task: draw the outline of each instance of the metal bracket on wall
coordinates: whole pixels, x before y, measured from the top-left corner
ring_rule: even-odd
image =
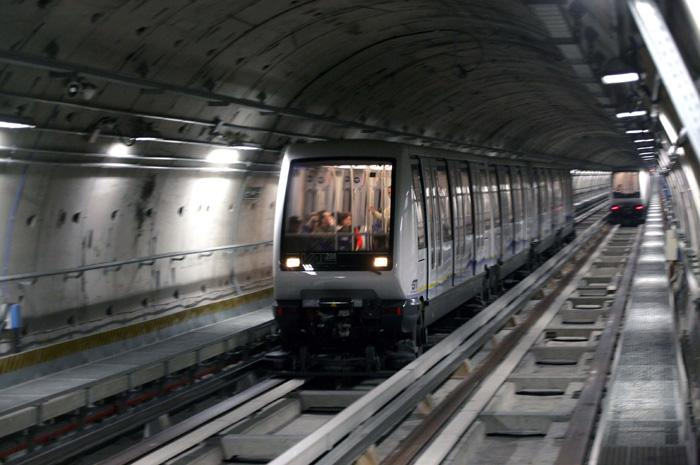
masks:
[[[83,276],[83,271],[78,271],[76,272],[68,273],[64,274],[63,279],[65,281],[72,279],[77,279]]]

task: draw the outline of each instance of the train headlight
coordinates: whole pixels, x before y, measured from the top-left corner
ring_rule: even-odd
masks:
[[[375,268],[386,267],[388,266],[388,258],[386,257],[375,257],[374,259],[374,263],[373,265]]]
[[[286,261],[286,267],[289,268],[296,268],[300,266],[301,262],[299,258],[287,258]]]

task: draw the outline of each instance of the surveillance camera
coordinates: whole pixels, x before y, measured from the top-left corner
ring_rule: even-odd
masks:
[[[77,81],[70,81],[67,86],[66,91],[67,95],[72,98],[74,98],[78,96],[83,90],[83,85],[81,82]]]

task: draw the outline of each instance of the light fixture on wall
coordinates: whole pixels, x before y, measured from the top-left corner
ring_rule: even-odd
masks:
[[[664,112],[660,112],[658,116],[659,121],[669,140],[671,144],[675,144],[678,140],[679,134],[676,130],[673,124],[668,117]]]
[[[635,129],[631,130],[627,130],[626,133],[627,134],[636,134],[647,133],[651,132],[647,129]]]
[[[637,139],[633,141],[636,143],[641,143],[650,142],[654,142],[654,139]]]
[[[634,72],[629,72],[627,73],[610,74],[602,77],[602,83],[607,85],[624,83],[635,82],[639,81],[640,77],[638,73]]]
[[[637,147],[637,150],[646,150],[653,149],[656,147],[652,146],[644,146],[642,147]]]
[[[19,116],[7,115],[0,115],[0,128],[11,129],[18,129],[35,128],[36,126],[34,122],[31,118]]]
[[[240,154],[238,150],[239,149],[228,148],[224,149],[216,149],[211,151],[207,156],[206,161],[210,163],[217,164],[232,164],[238,162]]]
[[[618,118],[639,117],[648,115],[646,110],[636,110],[638,111],[625,112],[617,113],[616,116]]]
[[[111,145],[107,151],[107,155],[118,158],[124,158],[129,157],[129,147],[124,144],[120,143],[116,143]]]

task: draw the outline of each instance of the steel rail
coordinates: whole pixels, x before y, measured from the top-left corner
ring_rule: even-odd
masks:
[[[505,310],[515,313],[523,303],[521,298],[530,291],[535,292],[537,283],[546,282],[552,274],[565,264],[593,234],[603,220],[593,225],[556,255],[483,311],[456,330],[431,349],[354,403],[321,427],[271,462],[270,465],[306,465],[318,459],[332,449],[346,437],[352,433],[353,438],[360,441],[372,437],[353,433],[358,427],[381,411],[383,415],[388,412],[390,404],[394,408],[400,407],[391,401],[416,384],[443,360],[458,349],[460,345]]]
[[[500,363],[505,356],[509,353],[569,284],[587,261],[589,254],[585,254],[576,260],[571,270],[562,278],[557,287],[535,305],[526,318],[507,335],[471,373],[417,426],[383,462],[387,465],[407,465],[429,444],[432,439],[454,415],[482,382]],[[598,245],[605,239],[605,235],[600,235],[589,250],[596,250]]]
[[[540,280],[532,282],[528,281],[524,283],[526,290],[521,293],[521,297],[511,306],[505,308],[493,319],[482,326],[479,330],[423,377],[374,416],[363,424],[318,461],[316,465],[333,465],[337,463],[352,463],[373,444],[379,441],[386,431],[390,430],[404,417],[412,412],[416,405],[438,386],[446,380],[465,359],[471,357],[491,336],[496,328],[502,327],[505,323],[516,311],[522,305],[531,299],[538,290],[541,284],[548,279],[548,275],[544,275]],[[551,269],[556,272],[556,267]]]
[[[125,465],[143,457],[199,427],[203,424],[209,423],[229,411],[239,407],[267,392],[281,385],[287,380],[279,379],[269,379],[257,384],[251,388],[197,414],[180,423],[171,427],[108,459],[101,461],[96,465]]]
[[[23,456],[12,462],[15,465],[49,465],[64,461],[69,458],[94,448],[105,442],[118,437],[131,430],[152,421],[162,415],[187,404],[201,400],[222,389],[237,383],[249,374],[250,370],[260,363],[261,357],[257,357],[215,378],[202,380],[188,389],[182,389],[166,397],[154,404],[140,409],[135,409],[118,416],[112,420],[108,420],[96,427],[69,439],[65,442],[52,447],[46,447]],[[276,386],[278,380],[266,380],[243,392],[236,395],[227,401],[233,408],[237,405],[245,402],[254,396]],[[121,452],[114,463],[118,463],[123,454]]]
[[[625,272],[620,282],[610,309],[608,319],[593,357],[590,369],[590,374],[582,390],[571,417],[569,424],[554,465],[581,465],[585,463],[593,436],[593,429],[597,418],[605,384],[612,361],[624,310],[628,299],[641,242],[642,229],[639,228],[634,244],[625,266]]]
[[[586,209],[585,211],[574,218],[574,223],[577,224],[582,222],[600,210],[608,204],[607,197],[596,204],[594,204]]]
[[[66,269],[43,272],[38,272],[12,275],[0,276],[0,282],[6,282],[26,280],[35,280],[42,277],[61,275],[73,275],[64,279],[76,278],[80,277],[84,272],[99,269],[119,268],[125,265],[134,264],[138,264],[141,266],[151,266],[157,260],[169,258],[178,258],[196,254],[205,254],[223,251],[272,245],[272,241],[264,241],[254,243],[230,245],[198,250],[192,251],[164,253],[150,256],[118,261],[106,262],[78,267],[70,269]]]

